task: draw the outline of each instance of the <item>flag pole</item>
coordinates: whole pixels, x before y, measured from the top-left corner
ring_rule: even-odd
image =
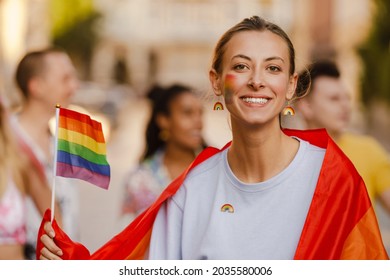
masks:
[[[52,189],[51,208],[51,222],[53,222],[55,209],[55,198],[56,180],[57,160],[58,139],[59,116],[60,107],[62,107],[59,104],[56,104],[56,116],[55,118],[56,122],[55,127],[54,150],[53,169],[53,180]]]

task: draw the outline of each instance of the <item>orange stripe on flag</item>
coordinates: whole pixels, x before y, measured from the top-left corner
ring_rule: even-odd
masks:
[[[133,250],[126,259],[131,260],[142,260],[147,258],[147,256],[145,256],[146,251],[147,252],[150,242],[152,230],[152,228],[149,229],[149,230]]]
[[[75,119],[66,117],[62,115],[59,119],[59,127],[62,128],[80,133],[86,135],[90,137],[96,141],[101,143],[105,143],[104,134],[103,136],[103,131],[95,128],[91,126],[91,124],[79,121]]]
[[[370,207],[365,214],[355,226],[345,241],[343,249],[341,255],[341,259],[354,260],[366,260],[385,259],[389,259],[385,251],[381,249],[383,248],[382,243],[381,236],[374,211],[372,207]]]

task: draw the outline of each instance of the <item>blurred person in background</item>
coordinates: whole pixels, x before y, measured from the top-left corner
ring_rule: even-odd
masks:
[[[15,76],[17,85],[22,93],[24,102],[19,110],[12,117],[12,126],[19,140],[23,145],[25,153],[29,154],[36,170],[41,170],[51,187],[53,176],[53,157],[54,141],[49,126],[49,121],[55,114],[55,107],[57,103],[63,107],[67,107],[72,96],[78,87],[78,81],[75,68],[66,52],[58,48],[50,47],[45,49],[29,52],[22,58],[17,67]],[[57,178],[56,198],[60,206],[57,210],[61,211],[63,225],[74,238],[78,239],[78,195],[77,188],[62,178]],[[41,216],[30,199],[27,205],[27,249],[29,258],[35,258],[36,236],[41,220]]]
[[[353,163],[365,182],[370,197],[373,205],[378,199],[390,215],[390,158],[386,150],[373,137],[355,134],[346,131],[350,121],[352,105],[351,102],[351,96],[341,78],[340,72],[335,62],[325,60],[315,62],[308,66],[308,71],[304,70],[300,75],[300,79],[306,81],[311,81],[310,95],[298,102],[297,106],[303,117],[308,129],[326,128],[330,135]]]
[[[10,127],[8,115],[0,100],[0,260],[10,260],[27,259],[24,250],[27,239],[26,225],[27,219],[26,204],[25,197],[30,196],[41,217],[44,212],[51,204],[51,191],[44,178],[40,177],[38,172],[32,168],[31,163],[20,148],[14,136]],[[56,216],[61,220],[60,215]]]
[[[149,92],[147,96],[151,102],[152,108],[151,116],[147,125],[145,137],[146,148],[140,164],[127,175],[125,185],[125,196],[122,208],[122,214],[127,217],[133,218],[152,204],[162,191],[171,181],[177,177],[187,168],[204,146],[202,135],[202,114],[203,108],[200,100],[192,88],[183,85],[175,84],[165,88],[158,86],[153,87]],[[127,223],[130,221],[126,218]]]

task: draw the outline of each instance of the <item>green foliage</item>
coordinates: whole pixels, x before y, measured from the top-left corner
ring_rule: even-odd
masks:
[[[79,68],[84,68],[84,76],[88,77],[89,71],[89,67],[92,55],[93,49],[98,39],[97,33],[95,29],[96,23],[101,16],[94,8],[92,0],[50,0],[52,25],[52,40],[54,45],[64,48],[76,63],[80,63]]]
[[[78,22],[88,18],[91,13],[93,13],[93,1],[91,0],[54,0],[49,1],[51,14],[52,28],[52,33],[54,38],[60,36],[61,36],[74,26]]]
[[[375,0],[377,7],[376,13],[371,33],[367,40],[358,50],[363,62],[364,67],[364,71],[362,83],[362,98],[364,102],[368,103],[375,100],[382,100],[390,103],[390,19],[390,0]]]

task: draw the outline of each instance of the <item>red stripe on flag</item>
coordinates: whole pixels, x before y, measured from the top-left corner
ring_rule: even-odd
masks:
[[[60,117],[62,116],[80,121],[80,122],[89,123],[94,129],[98,130],[102,130],[102,128],[101,123],[92,119],[91,119],[89,115],[83,114],[78,112],[63,108],[60,108],[60,114],[59,112]]]
[[[103,132],[101,129],[96,129],[92,126],[90,122],[84,122],[77,120],[76,119],[63,116],[60,116],[59,121],[59,127],[62,128],[80,133],[88,136],[93,139],[97,142],[101,143],[105,143]]]

